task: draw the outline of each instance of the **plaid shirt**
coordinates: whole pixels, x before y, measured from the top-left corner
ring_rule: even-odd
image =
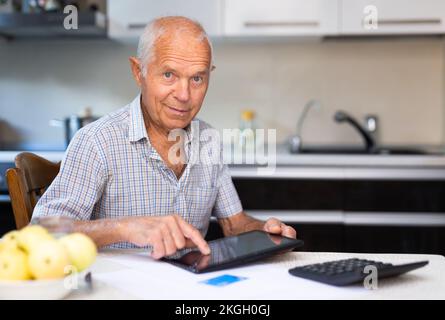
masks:
[[[204,237],[207,231],[211,214],[218,218],[225,218],[242,211],[242,207],[227,167],[223,164],[221,144],[212,140],[200,141],[200,131],[211,127],[201,120],[195,120],[187,128],[184,140],[184,146],[188,160],[194,154],[200,154],[200,163],[187,163],[182,176],[178,179],[172,170],[168,168],[157,152],[152,146],[146,131],[140,103],[140,95],[134,101],[125,107],[101,118],[78,131],[71,142],[64,157],[59,174],[37,203],[32,218],[51,215],[67,216],[79,220],[89,220],[135,216],[161,216],[176,213],[199,230]],[[221,154],[219,165],[210,161],[215,150]],[[118,243],[112,247],[128,248],[134,246],[127,243]]]

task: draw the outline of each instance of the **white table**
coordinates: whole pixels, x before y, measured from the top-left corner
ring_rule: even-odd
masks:
[[[268,300],[279,299],[445,299],[445,257],[437,255],[397,254],[365,254],[298,252],[286,253],[249,266],[204,274],[196,275],[166,263],[155,261],[139,250],[108,250],[100,253],[96,262],[92,267],[93,277],[93,290],[77,289],[66,298],[71,299],[236,299],[264,299]],[[296,266],[352,257],[362,258],[398,264],[424,260],[430,261],[427,266],[398,277],[380,280],[376,290],[366,289],[362,284],[346,287],[336,287],[294,277],[288,274],[287,269]],[[199,282],[223,274],[228,274],[247,277],[247,279],[224,287],[213,287]]]

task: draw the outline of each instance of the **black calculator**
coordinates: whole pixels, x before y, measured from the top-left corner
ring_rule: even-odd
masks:
[[[399,275],[427,265],[429,261],[423,261],[399,265],[395,265],[388,263],[363,259],[351,258],[352,259],[347,259],[296,267],[289,270],[289,273],[294,276],[312,280],[336,286],[344,286],[353,284],[363,282],[370,273],[370,270],[365,270],[366,266],[375,266],[375,270],[377,271],[377,278],[380,279]]]

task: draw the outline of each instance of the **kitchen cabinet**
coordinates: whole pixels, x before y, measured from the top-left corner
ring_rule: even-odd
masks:
[[[15,166],[14,162],[10,161],[6,162],[0,161],[0,237],[7,232],[11,230],[15,229],[15,222],[12,207],[9,196],[7,184],[6,179],[6,170]]]
[[[233,178],[234,183],[244,207],[249,210],[300,211],[319,211],[344,212],[353,214],[364,213],[377,213],[370,223],[378,222],[379,217],[384,217],[380,214],[395,213],[403,213],[407,215],[422,214],[426,217],[428,213],[445,215],[445,181],[395,180],[361,180],[357,179],[349,180],[310,179],[272,178],[268,179],[254,178]]]
[[[246,212],[261,220],[274,216],[291,225],[297,230],[300,239],[305,240],[305,251],[382,252],[445,254],[445,181],[427,180],[349,180],[270,178],[239,178],[232,178]],[[220,234],[215,232],[216,227],[214,224],[209,230],[209,237]]]
[[[441,0],[285,0],[186,0],[166,0],[162,1],[152,0],[139,1],[135,0],[108,0],[108,34],[110,38],[137,40],[146,24],[156,17],[168,15],[183,15],[199,21],[204,27],[209,35],[213,37],[223,36],[228,38],[237,37],[275,36],[318,37],[326,36],[411,35],[418,35],[441,34],[445,33],[445,1]]]
[[[8,201],[9,202],[4,201],[0,201],[0,238],[6,233],[12,230],[16,229],[14,217],[11,203]]]
[[[146,0],[142,1],[138,0],[108,0],[108,7],[109,29],[108,33],[110,38],[125,39],[125,38],[136,39],[141,35],[146,24],[151,20],[160,16],[173,15],[181,15],[189,17],[200,22],[210,36],[214,36],[219,35],[221,22],[220,21],[221,14],[220,12],[221,0],[186,0],[165,0],[161,1],[157,0]]]
[[[224,35],[229,36],[263,36],[271,35],[278,36],[295,35],[304,36],[302,35],[312,36],[333,35],[338,33],[338,0],[278,0],[274,1],[266,0],[224,0]]]
[[[408,1],[404,0],[342,0],[341,7],[341,22],[340,33],[346,35],[370,35],[425,34],[438,34],[445,33],[445,1],[441,0],[412,0]],[[378,21],[374,28],[372,21]]]
[[[76,30],[64,27],[64,22],[67,16],[64,12],[47,12],[39,14],[31,14],[18,12],[10,13],[0,13],[0,36],[9,39],[56,39],[62,37],[66,38],[87,39],[96,39],[105,38],[107,34],[106,23],[106,16],[103,12],[79,11],[77,15],[77,21],[78,27]]]

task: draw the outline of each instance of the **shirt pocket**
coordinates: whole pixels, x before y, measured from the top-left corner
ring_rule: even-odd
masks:
[[[194,216],[197,216],[197,218],[206,216],[210,216],[215,203],[217,192],[217,188],[200,187],[196,187],[189,190],[188,195],[189,209],[189,216],[193,219]]]

